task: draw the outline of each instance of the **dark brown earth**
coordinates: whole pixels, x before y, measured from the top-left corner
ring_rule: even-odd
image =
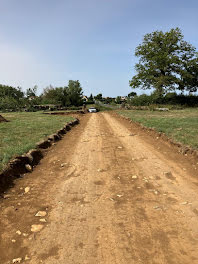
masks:
[[[1,114],[0,117],[0,123],[3,122],[8,122]]]
[[[70,117],[72,113],[72,116],[81,115],[81,114],[85,114],[86,113],[82,110],[77,110],[79,111],[75,111],[71,112],[70,111],[66,112],[56,112],[52,111],[54,112],[49,112],[45,113],[45,112],[42,114],[53,115],[70,115]]]
[[[149,135],[128,122],[108,113],[96,113],[83,116],[79,125],[73,128],[61,141],[54,145],[33,172],[25,175],[15,182],[15,186],[6,193],[0,203],[0,264],[16,263],[77,264],[129,264],[177,264],[198,263],[198,188],[197,161],[178,153],[168,144]],[[35,216],[39,211],[41,216]],[[34,232],[36,228],[41,231]]]

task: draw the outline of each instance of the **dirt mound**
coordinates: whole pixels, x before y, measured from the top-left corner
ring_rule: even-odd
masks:
[[[85,112],[81,110],[80,111],[76,111],[64,112],[50,112],[44,113],[42,114],[55,115],[66,115],[81,114],[85,114]]]
[[[0,123],[3,122],[8,122],[4,117],[0,115]]]

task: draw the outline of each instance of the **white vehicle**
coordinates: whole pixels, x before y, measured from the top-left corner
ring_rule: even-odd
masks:
[[[93,107],[91,107],[87,110],[91,113],[96,113],[97,111],[97,109]]]

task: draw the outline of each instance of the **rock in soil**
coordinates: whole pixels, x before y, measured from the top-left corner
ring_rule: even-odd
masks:
[[[15,258],[17,259],[13,259],[12,262],[13,263],[21,263],[22,259],[23,258]]]
[[[30,259],[26,254],[25,259],[26,260],[30,260]]]
[[[42,230],[43,229],[43,225],[32,225],[31,227],[31,231],[34,232],[38,232]]]
[[[21,235],[21,231],[19,230],[15,232],[17,233],[15,234]]]
[[[46,216],[47,213],[44,211],[40,211],[34,216],[38,217],[42,217]]]
[[[46,219],[42,218],[44,219],[41,219],[38,221],[46,223],[47,222]]]
[[[26,187],[25,189],[25,193],[28,193],[30,191],[30,187]]]
[[[28,172],[32,172],[32,166],[30,164],[26,164],[25,167]]]
[[[138,178],[135,174],[134,176],[133,174],[132,179],[137,179]]]

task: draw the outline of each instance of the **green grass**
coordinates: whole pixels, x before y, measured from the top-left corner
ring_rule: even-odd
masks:
[[[190,146],[198,150],[198,108],[188,108],[181,110],[173,110],[166,112],[153,111],[135,110],[130,110],[118,111],[119,114],[123,115],[132,119],[133,121],[141,123],[146,127],[155,128],[157,131],[165,133],[169,137],[173,139],[177,142]]]
[[[10,121],[5,123],[0,123],[0,172],[4,168],[8,161],[16,155],[19,155],[24,153],[35,147],[36,143],[43,139],[47,136],[54,133],[59,129],[63,127],[66,123],[72,120],[73,118],[68,116],[48,115],[42,114],[41,112],[27,113],[22,113],[19,112],[15,113],[0,113],[3,117]]]
[[[97,111],[108,111],[115,110],[119,108],[119,105],[110,105],[100,104],[102,105],[95,103],[97,104],[87,104],[86,106],[87,110],[91,107],[95,107],[95,108],[99,110]]]
[[[55,110],[53,111],[44,111],[43,113],[47,114],[60,113],[74,113],[80,110]]]
[[[115,105],[104,105],[106,104],[103,105],[95,104],[95,107],[100,111],[109,111],[118,109],[119,106]]]

